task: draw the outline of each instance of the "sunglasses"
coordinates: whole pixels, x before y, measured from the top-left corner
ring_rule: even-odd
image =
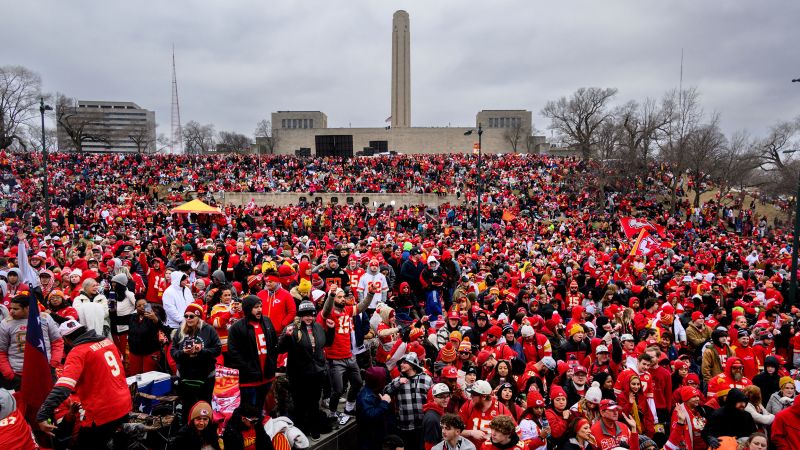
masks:
[[[197,317],[196,315],[192,314],[186,314],[185,313],[184,318],[189,319],[193,319]]]

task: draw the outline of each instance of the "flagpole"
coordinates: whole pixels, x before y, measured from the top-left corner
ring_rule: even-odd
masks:
[[[646,233],[646,228],[642,228],[632,248],[629,256],[635,256],[636,252],[639,247],[641,241],[644,237]]]

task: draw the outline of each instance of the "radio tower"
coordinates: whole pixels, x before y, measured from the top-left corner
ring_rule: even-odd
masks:
[[[174,45],[173,43],[172,56],[172,89],[171,112],[171,141],[172,147],[171,152],[174,154],[178,154],[183,153],[182,136],[182,131],[180,117],[178,93],[177,85],[175,59],[174,52]]]

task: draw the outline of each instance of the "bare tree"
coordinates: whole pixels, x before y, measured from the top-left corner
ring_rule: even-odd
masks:
[[[714,180],[720,191],[720,198],[724,199],[731,190],[735,188],[739,190],[740,200],[744,201],[745,189],[752,186],[757,186],[761,184],[755,180],[753,176],[760,163],[759,155],[754,142],[746,131],[737,131],[729,137],[716,162],[716,169],[714,173]]]
[[[551,120],[550,128],[556,130],[566,138],[567,143],[579,149],[584,158],[591,158],[597,138],[595,134],[602,123],[610,117],[611,113],[607,108],[610,100],[618,91],[614,88],[605,89],[593,87],[591,88],[579,88],[570,98],[562,97],[556,101],[549,101],[540,113]]]
[[[156,139],[156,146],[158,152],[165,152],[165,150],[171,149],[173,144],[170,137],[162,133],[159,133]]]
[[[654,99],[647,98],[640,104],[634,101],[629,102],[619,107],[615,113],[617,120],[621,150],[621,157],[634,173],[644,174],[647,170],[655,145],[669,120],[663,105],[659,106]]]
[[[785,167],[787,160],[792,158],[783,152],[787,150],[791,150],[800,149],[800,116],[791,121],[780,121],[776,124],[772,126],[768,135],[758,143],[760,149],[761,163],[760,165],[761,169],[769,172],[780,171]]]
[[[242,134],[234,132],[220,131],[218,135],[218,144],[217,146],[220,151],[227,152],[242,152],[248,149],[252,144],[249,138]]]
[[[693,203],[694,207],[699,207],[701,194],[711,189],[711,181],[717,170],[717,165],[722,157],[723,150],[726,145],[726,138],[718,127],[719,120],[716,114],[709,123],[700,126],[689,135],[689,146],[691,150],[688,155],[688,171],[692,179],[692,189],[695,193]]]
[[[56,104],[56,119],[59,127],[70,140],[61,147],[72,147],[75,151],[82,152],[84,144],[88,142],[102,142],[108,144],[109,140],[108,128],[103,120],[103,111],[90,108],[78,108],[77,102],[73,99],[58,93]]]
[[[279,135],[272,127],[271,121],[265,119],[258,122],[255,131],[256,144],[259,148],[259,153],[274,154],[275,150],[280,142]]]
[[[141,123],[130,128],[127,133],[127,137],[137,148],[137,153],[143,153],[154,147],[156,141],[155,138],[155,130],[153,126],[147,123]]]
[[[202,125],[196,121],[189,121],[183,128],[182,132],[184,140],[185,149],[187,154],[200,154],[209,152],[213,146],[214,128],[211,124]]]
[[[24,148],[30,148],[40,150],[42,147],[42,132],[41,125],[31,124],[27,129],[23,139],[26,143]],[[57,130],[54,128],[49,128],[45,127],[45,144],[49,152],[55,152],[57,149]]]
[[[669,120],[664,128],[664,138],[659,142],[661,159],[667,163],[666,170],[672,176],[669,184],[671,212],[674,213],[677,207],[677,192],[683,180],[683,176],[688,168],[691,149],[690,138],[699,125],[703,115],[699,102],[699,94],[695,88],[680,90],[674,90],[666,94],[664,101],[665,113]]]
[[[38,114],[37,105],[41,96],[41,77],[37,74],[22,66],[2,66],[0,70],[0,149],[10,148],[15,141],[24,148],[26,146],[20,126],[27,124],[33,124],[32,119]]]
[[[503,135],[503,139],[510,144],[514,153],[517,153],[520,145],[528,145],[526,144],[530,139],[531,133],[530,128],[524,125],[521,119],[512,121],[512,126],[504,129]]]

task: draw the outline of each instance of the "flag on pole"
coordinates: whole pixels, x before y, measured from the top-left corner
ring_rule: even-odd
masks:
[[[641,230],[646,230],[651,233],[655,233],[662,237],[665,237],[665,228],[662,226],[654,224],[646,220],[643,220],[630,217],[621,217],[620,220],[621,225],[626,238],[631,239],[638,235]]]
[[[389,116],[389,117],[385,119],[385,123],[391,123],[392,119],[392,116]]]
[[[35,416],[53,386],[53,382],[41,324],[38,304],[33,295],[29,295],[29,311],[24,349],[23,372],[21,387],[22,398],[25,406],[26,416]]]
[[[632,247],[630,254],[632,256],[647,256],[660,248],[659,242],[651,236],[647,229],[642,228],[635,242]]]

